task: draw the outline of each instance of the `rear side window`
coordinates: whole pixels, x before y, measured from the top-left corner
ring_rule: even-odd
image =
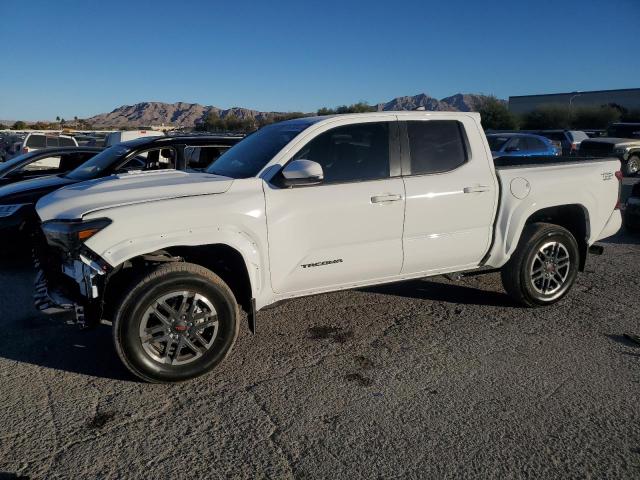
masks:
[[[71,138],[60,137],[59,140],[59,144],[61,147],[76,146],[76,145],[73,139]]]
[[[224,147],[208,146],[187,146],[184,150],[184,155],[187,167],[202,169],[206,168],[214,162],[223,153],[228,149]]]
[[[33,148],[44,148],[46,147],[45,136],[43,135],[31,135],[27,140],[26,147]]]
[[[543,151],[547,148],[545,144],[540,140],[532,137],[529,137],[526,139],[528,150],[535,151]]]
[[[570,132],[571,140],[574,142],[580,142],[584,140],[590,138],[582,131],[572,131]]]
[[[46,142],[46,146],[49,147],[59,147],[59,138],[57,137],[47,137]]]
[[[415,175],[440,173],[456,169],[465,163],[468,158],[463,128],[460,122],[447,120],[432,120],[428,121],[407,121],[407,131],[408,135],[411,161],[411,174]]]
[[[325,184],[373,180],[386,178],[390,177],[390,159],[389,126],[387,122],[367,123],[338,127],[323,133],[312,140],[295,155],[294,159],[303,159],[315,161],[322,166],[324,177],[323,183]]]

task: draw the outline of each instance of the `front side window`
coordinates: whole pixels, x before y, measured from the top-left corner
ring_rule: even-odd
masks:
[[[23,167],[22,171],[31,171],[56,170],[60,167],[61,156],[53,156],[40,159],[30,163]]]
[[[48,148],[55,147],[59,147],[59,138],[57,137],[47,137],[46,140],[46,145]]]
[[[147,150],[139,153],[117,168],[117,172],[121,173],[124,172],[141,170],[145,171],[149,171],[167,169],[175,169],[176,165],[176,154],[174,149],[165,147]]]
[[[59,145],[62,147],[71,147],[76,146],[76,144],[72,138],[64,137],[60,137],[59,140]]]
[[[411,174],[415,175],[440,173],[453,170],[464,164],[468,159],[462,124],[458,121],[448,120],[431,120],[427,121],[407,121],[407,129],[411,160]]]
[[[316,137],[307,144],[295,155],[294,159],[303,159],[315,161],[322,166],[324,177],[323,184],[373,180],[386,178],[390,177],[390,160],[389,127],[388,121],[378,123],[368,123],[338,127],[323,133]]]

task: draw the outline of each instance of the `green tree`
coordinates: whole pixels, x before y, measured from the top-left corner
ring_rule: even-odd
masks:
[[[507,105],[496,97],[492,95],[478,100],[474,106],[475,110],[480,113],[483,128],[487,130],[513,130],[517,128],[517,119],[508,109]]]
[[[16,121],[11,128],[14,130],[23,130],[27,128],[27,124],[23,121]]]
[[[6,130],[8,127],[5,125],[0,123],[0,130]]]
[[[318,110],[317,114],[321,116],[326,115],[340,114],[355,113],[360,113],[373,112],[377,110],[377,107],[369,105],[367,102],[361,102],[349,105],[342,105],[335,108],[331,108],[323,107]]]
[[[571,127],[577,129],[589,129],[593,128],[598,129],[606,128],[609,124],[620,120],[622,116],[621,110],[611,105],[604,105],[599,107],[583,107],[577,108],[571,111]]]
[[[571,114],[568,107],[551,105],[546,106],[542,106],[534,110],[523,115],[521,121],[521,128],[530,130],[545,129],[567,129],[571,127]]]

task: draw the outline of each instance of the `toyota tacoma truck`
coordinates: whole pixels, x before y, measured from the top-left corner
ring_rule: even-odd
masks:
[[[46,312],[71,310],[81,324],[111,323],[116,351],[126,367],[141,379],[158,383],[186,380],[214,369],[230,353],[239,332],[239,305],[247,312],[249,327],[254,332],[258,310],[291,298],[444,274],[500,271],[505,290],[517,302],[530,308],[554,304],[569,292],[590,251],[598,254],[597,240],[613,235],[622,226],[618,204],[621,176],[619,159],[590,160],[559,157],[493,159],[477,113],[385,112],[296,119],[266,126],[227,151],[204,172],[167,171],[126,173],[65,187],[41,199],[37,205],[42,234],[36,288],[36,304]]]

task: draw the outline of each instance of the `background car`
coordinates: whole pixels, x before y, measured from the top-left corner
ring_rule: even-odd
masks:
[[[542,136],[530,134],[518,133],[502,133],[500,134],[488,134],[487,139],[494,158],[498,157],[513,156],[521,157],[532,156],[555,156],[560,154],[560,150],[547,138]]]
[[[164,132],[152,130],[129,130],[127,131],[122,131],[112,132],[107,135],[104,142],[104,146],[111,146],[119,143],[146,137],[160,137],[165,136]]]
[[[630,195],[627,200],[625,205],[623,205],[623,222],[624,226],[629,232],[636,233],[640,233],[640,183],[636,183],[633,187]]]
[[[54,175],[63,174],[72,170],[78,167],[103,150],[102,148],[90,147],[62,147],[58,148],[43,149],[20,155],[6,162],[0,164],[0,186],[28,179],[49,175]]]
[[[607,137],[618,138],[636,139],[640,139],[640,123],[622,122],[616,122],[618,123],[613,123],[608,127],[606,135]]]
[[[77,147],[78,145],[77,141],[72,137],[64,135],[56,135],[41,133],[29,133],[23,141],[21,149],[21,153],[27,153],[45,148],[70,147]]]
[[[549,139],[558,147],[562,150],[562,155],[573,155],[577,154],[581,142],[589,137],[585,132],[577,130],[540,130],[531,132]]]

